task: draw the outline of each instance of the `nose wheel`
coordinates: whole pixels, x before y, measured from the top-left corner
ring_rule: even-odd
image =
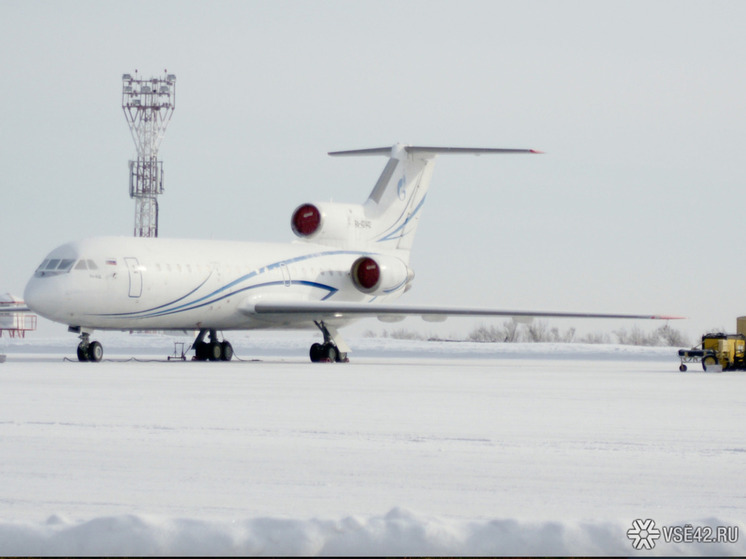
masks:
[[[84,333],[80,335],[81,341],[77,349],[77,357],[80,362],[100,362],[103,357],[103,348],[101,343],[97,341],[90,341],[90,333]]]

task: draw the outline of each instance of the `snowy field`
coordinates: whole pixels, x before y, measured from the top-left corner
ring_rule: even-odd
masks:
[[[166,360],[179,338],[112,333],[99,335],[109,360],[98,364],[74,362],[75,336],[54,339],[0,340],[0,352],[8,356],[0,368],[0,555],[746,555],[746,373],[679,372],[676,348],[636,348],[613,345],[487,344],[348,339],[355,351],[349,364],[310,364],[306,348],[319,337],[313,333],[229,335],[242,362],[204,363]],[[686,526],[701,537],[704,528],[728,527],[730,541],[712,544],[685,538],[666,542],[663,531]],[[653,520],[661,535],[648,550],[635,551],[628,533],[636,519]]]

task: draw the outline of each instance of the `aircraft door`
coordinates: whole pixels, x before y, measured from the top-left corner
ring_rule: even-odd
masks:
[[[281,263],[279,267],[281,271],[283,283],[285,287],[289,287],[292,283],[289,270],[286,264],[285,263]]]
[[[124,257],[128,269],[129,281],[129,297],[134,298],[138,298],[142,295],[143,281],[142,274],[138,260],[134,257]]]

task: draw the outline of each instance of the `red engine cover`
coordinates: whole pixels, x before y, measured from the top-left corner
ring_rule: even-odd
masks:
[[[364,290],[372,290],[378,285],[380,278],[380,269],[376,261],[368,257],[363,257],[356,261],[353,273],[354,280],[358,287],[362,288]]]
[[[296,209],[291,220],[292,228],[295,234],[299,236],[309,236],[317,231],[321,223],[321,214],[317,207],[311,204],[305,204]]]

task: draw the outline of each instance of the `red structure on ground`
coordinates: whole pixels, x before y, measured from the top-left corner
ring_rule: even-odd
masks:
[[[36,330],[37,324],[37,316],[29,312],[29,309],[21,299],[7,293],[5,294],[0,294],[0,337],[2,337],[3,332],[7,332],[10,337],[19,337],[24,338],[27,331],[31,331]]]

